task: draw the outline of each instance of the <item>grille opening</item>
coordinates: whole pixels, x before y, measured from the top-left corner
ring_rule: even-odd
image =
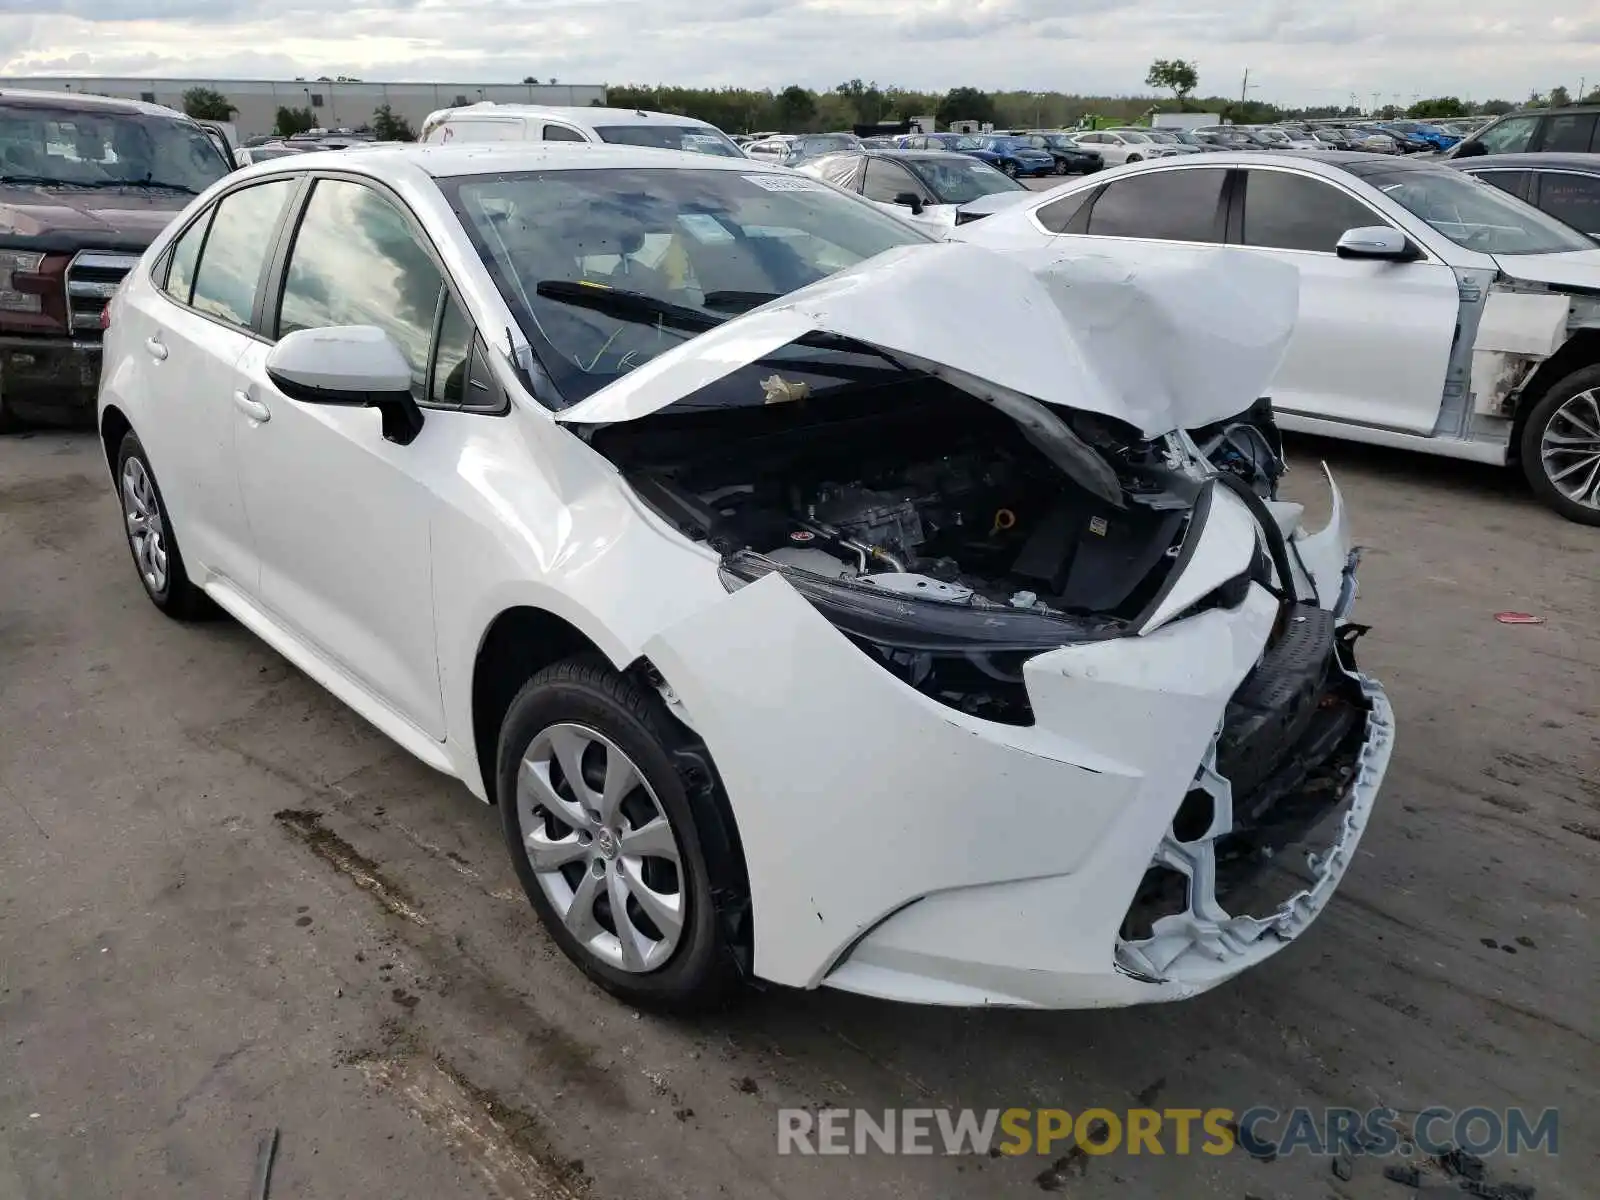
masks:
[[[1119,931],[1119,936],[1123,941],[1136,942],[1146,940],[1153,936],[1153,924],[1162,917],[1182,915],[1189,908],[1189,879],[1185,874],[1169,867],[1154,864],[1145,873]]]

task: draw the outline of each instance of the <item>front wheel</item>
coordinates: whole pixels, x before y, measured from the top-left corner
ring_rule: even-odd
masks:
[[[1002,171],[1010,178],[1015,179],[1018,174],[1018,168],[1015,162],[1008,161],[1002,164]]]
[[[742,870],[734,865],[712,790],[717,784],[684,767],[687,736],[654,696],[598,658],[576,658],[535,674],[514,698],[503,722],[499,740],[497,794],[505,836],[521,884],[533,907],[560,949],[598,985],[629,1003],[668,1012],[711,1008],[734,995],[740,974],[730,937],[732,911],[742,903]]]
[[[1054,171],[1055,174],[1065,176],[1068,172],[1068,167],[1065,160],[1057,160]]]
[[[1549,507],[1572,522],[1600,527],[1600,363],[1582,369],[1557,382],[1535,405],[1523,429],[1519,447],[1522,468],[1534,493]]]
[[[1128,156],[1124,163],[1136,163],[1142,161],[1142,156],[1135,154]]]

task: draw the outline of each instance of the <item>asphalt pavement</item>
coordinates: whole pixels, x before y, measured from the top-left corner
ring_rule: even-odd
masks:
[[[147,603],[133,574],[100,448],[87,434],[0,437],[0,1197],[10,1200],[250,1196],[262,1135],[279,1131],[270,1196],[303,1200],[842,1198],[1030,1196],[1402,1200],[1417,1196],[1364,1159],[1344,1170],[1304,1153],[1259,1162],[1247,1156],[779,1157],[775,1132],[779,1107],[1211,1107],[1371,1105],[1561,1109],[1559,1154],[1489,1159],[1490,1179],[1536,1185],[1539,1200],[1593,1197],[1597,1153],[1600,835],[1600,535],[1542,511],[1504,471],[1296,439],[1288,492],[1323,508],[1316,458],[1327,456],[1343,484],[1367,556],[1357,617],[1371,625],[1360,658],[1389,688],[1399,724],[1393,768],[1356,862],[1334,902],[1303,938],[1258,970],[1193,1002],[1134,1010],[1056,1013],[914,1009],[829,993],[768,992],[719,1017],[677,1022],[631,1012],[589,987],[550,945],[517,888],[493,811],[409,758],[232,621],[178,626]],[[1504,609],[1533,613],[1541,624],[1498,624]]]

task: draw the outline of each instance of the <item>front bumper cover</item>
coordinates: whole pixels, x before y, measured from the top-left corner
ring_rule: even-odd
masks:
[[[101,363],[101,344],[97,341],[59,337],[0,335],[0,405],[22,419],[75,423],[93,422]]]

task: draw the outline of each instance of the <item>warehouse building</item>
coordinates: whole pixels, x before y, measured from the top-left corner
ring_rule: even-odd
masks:
[[[369,124],[376,109],[385,104],[417,130],[427,115],[437,109],[487,100],[502,103],[532,103],[565,106],[585,106],[605,102],[605,85],[434,83],[387,83],[358,81],[296,80],[292,81],[83,77],[0,78],[0,89],[62,90],[151,102],[182,110],[184,93],[194,87],[210,88],[224,95],[237,109],[233,121],[241,138],[274,132],[278,108],[310,109],[322,128],[356,128]]]

